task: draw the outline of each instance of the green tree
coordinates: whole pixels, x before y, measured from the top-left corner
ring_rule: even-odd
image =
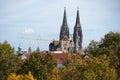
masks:
[[[14,54],[14,48],[12,48],[10,44],[6,41],[4,43],[0,43],[0,80],[6,80],[7,76],[11,73],[15,73],[14,72],[16,73],[18,69],[19,70],[21,67],[19,66],[21,66],[23,61],[22,60],[21,58],[15,55]]]
[[[55,61],[53,60],[56,60],[52,58],[54,57],[50,54],[47,54],[46,57],[42,58],[42,54],[39,52],[34,52],[32,53],[30,58],[24,62],[24,63],[21,67],[21,69],[17,72],[21,74],[23,73],[26,74],[29,72],[27,71],[31,71],[31,72],[35,78],[37,78],[39,80],[46,80],[47,78],[47,74],[51,72],[53,70],[51,69],[55,69],[53,68],[57,65],[55,65]]]
[[[93,55],[93,56],[97,56],[98,54],[99,46],[99,42],[92,40],[89,44],[89,46],[84,50],[86,51]]]
[[[32,56],[27,60],[26,59],[23,65],[22,65],[20,70],[17,72],[20,74],[27,74],[30,70],[34,77],[35,76],[38,80],[41,76],[42,71],[39,70],[45,70],[43,69],[42,68],[42,58],[40,53],[38,52],[34,52],[30,55]]]
[[[100,41],[96,43],[97,42],[91,42],[87,48],[86,50],[87,52],[92,54],[94,56],[99,57],[100,55],[104,55],[104,54],[108,56],[110,59],[109,58],[110,66],[110,67],[114,67],[118,73],[118,77],[120,77],[120,66],[119,68],[120,62],[120,33],[114,32],[110,32],[106,34]]]
[[[4,41],[4,43],[0,43],[0,55],[5,54],[14,54],[14,48],[12,47],[11,46],[7,41]]]
[[[62,76],[61,79],[62,80],[117,80],[117,75],[116,71],[114,67],[110,67],[110,60],[109,62],[110,58],[108,57],[106,56],[108,55],[101,55],[98,57],[93,57],[91,56],[87,59],[80,58],[82,57],[78,54],[74,54],[76,55],[71,55],[68,60],[69,60],[65,67],[61,68],[61,71],[59,71],[60,75],[58,76]]]
[[[119,45],[117,44],[120,44],[120,33],[109,32],[109,33],[105,35],[101,42],[102,42],[101,45],[98,46],[102,47],[108,47],[115,48]]]
[[[43,63],[44,67],[48,68],[47,69],[47,72],[51,72],[57,65],[57,63],[53,54],[49,53],[48,53],[44,59]]]
[[[89,45],[86,50],[87,51],[92,54],[94,55],[92,56],[98,56],[104,54],[110,55],[108,54],[112,51],[110,50],[114,50],[116,53],[114,54],[119,55],[118,53],[120,53],[119,49],[118,49],[120,45],[120,33],[108,32],[110,33],[108,33],[103,37],[105,38],[103,38],[98,42],[97,42],[93,40],[89,43]]]

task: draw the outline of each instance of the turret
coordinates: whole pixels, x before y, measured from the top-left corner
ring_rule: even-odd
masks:
[[[21,44],[19,44],[18,51],[18,55],[22,55],[23,53],[22,54],[22,49]]]

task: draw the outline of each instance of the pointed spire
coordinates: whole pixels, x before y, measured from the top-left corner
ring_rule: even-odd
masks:
[[[73,39],[75,47],[75,51],[83,49],[82,48],[82,28],[80,23],[79,12],[79,8],[77,8],[77,13],[75,26],[74,26]]]
[[[79,8],[77,8],[77,12],[76,23],[75,25],[80,24],[79,12]]]
[[[63,21],[60,31],[60,40],[62,40],[66,35],[69,40],[69,28],[67,24],[67,19],[66,12],[66,8],[64,8],[64,12]]]
[[[64,12],[63,21],[63,25],[67,25],[67,20],[66,11],[66,7],[64,7]]]

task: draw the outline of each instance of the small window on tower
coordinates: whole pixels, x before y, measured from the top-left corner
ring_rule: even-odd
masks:
[[[65,44],[62,46],[66,47],[68,45]]]
[[[66,50],[66,47],[64,47],[64,50]]]

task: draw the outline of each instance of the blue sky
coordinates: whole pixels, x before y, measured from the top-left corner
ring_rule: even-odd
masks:
[[[93,40],[99,41],[104,35],[110,31],[116,32],[120,32],[120,0],[48,0],[50,1],[46,0],[0,0],[0,42],[4,42],[6,39],[16,50],[20,43],[23,49],[23,50],[27,50],[30,45],[34,51],[38,46],[39,46],[41,50],[48,50],[48,46],[50,41],[37,40],[25,39],[21,39],[21,37],[29,37],[35,39],[39,37],[39,36],[43,39],[53,40],[54,39],[58,40],[59,36],[60,28],[62,23],[64,7],[66,7],[67,13],[67,18],[68,24],[70,31],[71,35],[73,32],[73,30],[75,23],[77,8],[78,7],[79,7],[80,15],[80,21],[82,26],[83,34],[83,47],[86,47],[92,39]]]

